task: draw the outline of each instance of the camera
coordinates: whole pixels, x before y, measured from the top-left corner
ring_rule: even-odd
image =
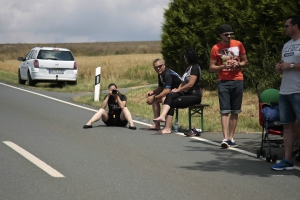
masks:
[[[112,94],[117,94],[117,90],[112,90]]]

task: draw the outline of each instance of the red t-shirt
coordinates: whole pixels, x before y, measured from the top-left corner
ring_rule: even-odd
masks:
[[[222,65],[226,63],[227,61],[232,60],[236,60],[240,63],[240,55],[242,55],[246,54],[246,51],[243,45],[240,41],[231,39],[230,41],[230,45],[225,46],[220,42],[213,46],[211,52],[210,56],[211,60],[217,60],[218,64],[218,65]],[[243,75],[241,69],[222,69],[224,70],[218,72],[218,80],[243,80]]]

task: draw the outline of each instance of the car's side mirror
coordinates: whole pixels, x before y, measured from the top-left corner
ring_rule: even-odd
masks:
[[[21,57],[17,57],[19,58],[16,60],[21,61],[23,61],[21,62],[25,61],[25,58]]]

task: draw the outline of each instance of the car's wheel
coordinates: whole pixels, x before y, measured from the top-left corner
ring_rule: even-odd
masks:
[[[24,85],[26,82],[26,80],[22,80],[21,77],[20,72],[20,68],[18,71],[18,83]]]
[[[68,84],[73,85],[77,85],[77,79],[76,81],[72,81],[68,82]]]
[[[65,86],[65,82],[63,81],[59,81],[58,83],[57,81],[57,86],[60,87],[64,87]]]
[[[28,72],[28,85],[31,86],[35,86],[36,82],[33,80],[32,80],[29,70]]]

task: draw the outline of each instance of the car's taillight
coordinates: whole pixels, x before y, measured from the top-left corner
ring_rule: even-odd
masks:
[[[75,60],[73,69],[76,70],[77,70],[77,64]]]
[[[34,66],[34,68],[39,68],[39,61],[38,60],[34,60],[34,64],[33,62]]]

